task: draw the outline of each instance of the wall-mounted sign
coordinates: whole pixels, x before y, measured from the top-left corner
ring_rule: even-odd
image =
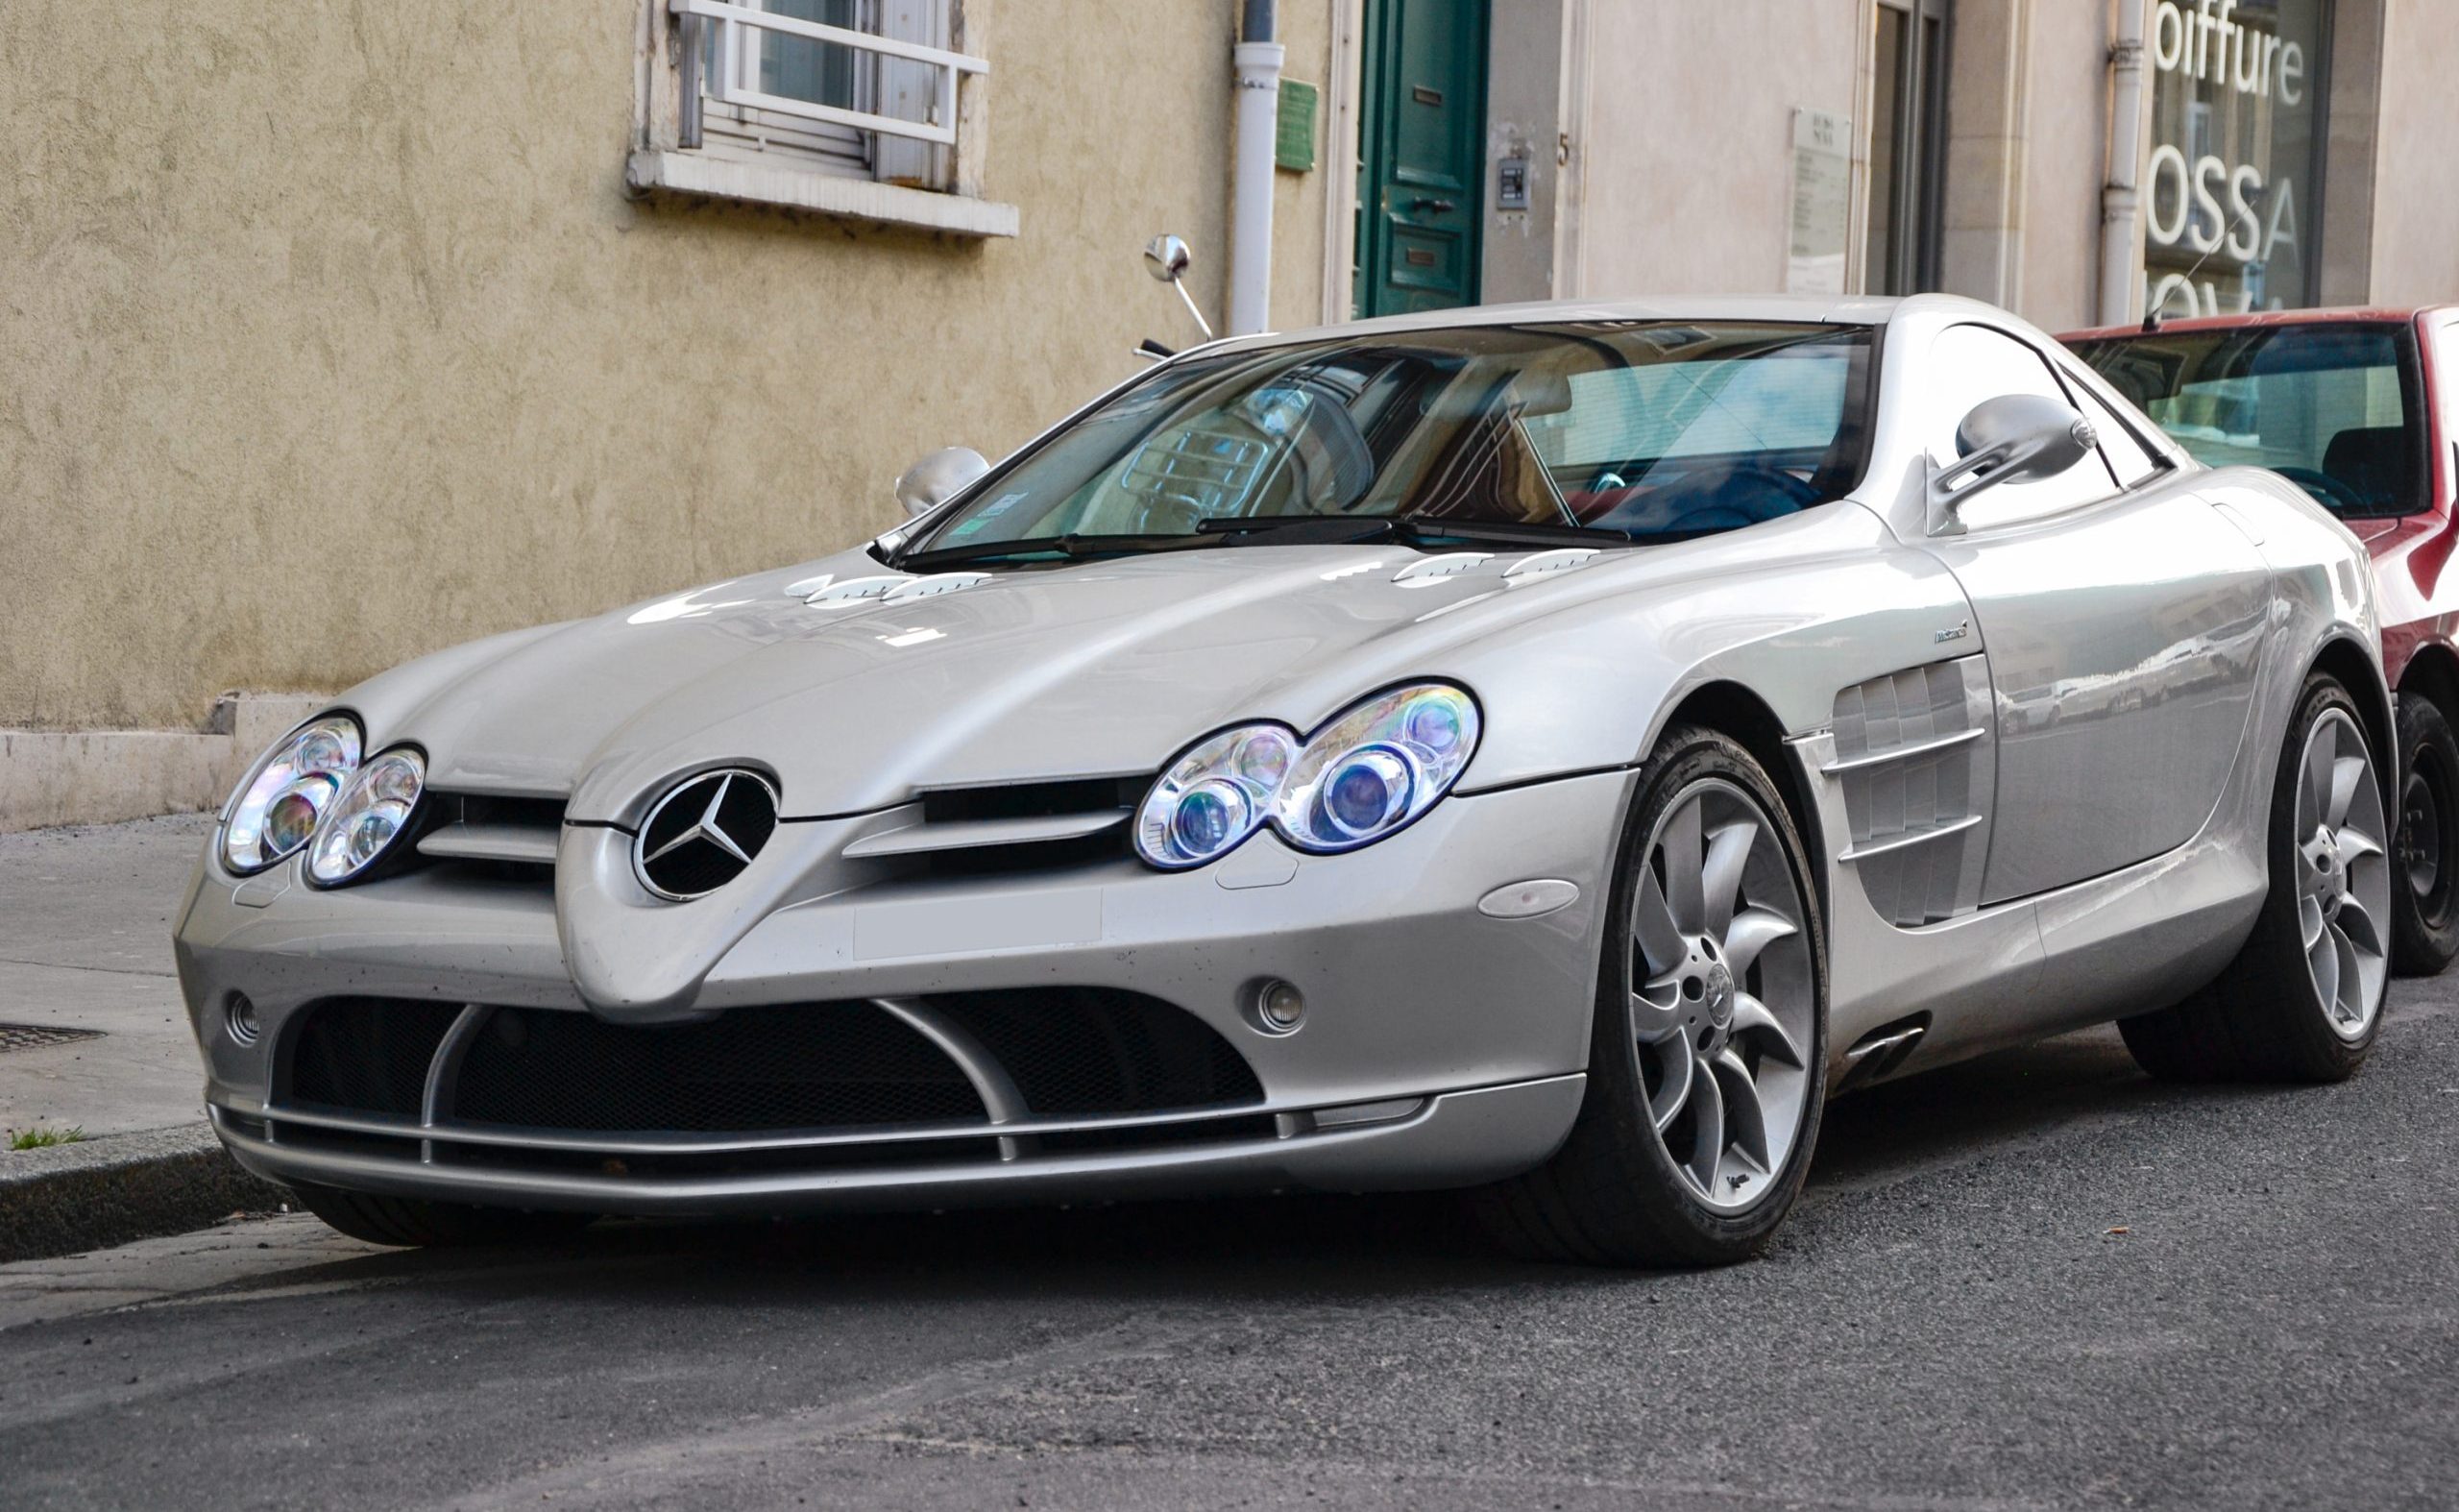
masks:
[[[1794,111],[1789,246],[1785,286],[1787,292],[1833,294],[1844,293],[1846,248],[1849,227],[1851,173],[1849,149],[1850,122],[1846,117],[1802,108]]]
[[[2325,126],[2325,47],[2332,0],[2156,0],[2151,11],[2148,43],[2153,75],[2154,127],[2146,185],[2145,239],[2146,308],[2174,316],[2229,313],[2309,305],[2319,296],[2316,257]]]
[[[1314,85],[1285,78],[1279,84],[1276,142],[1276,164],[1279,169],[1310,173],[1316,166],[1316,126],[1319,92]]]

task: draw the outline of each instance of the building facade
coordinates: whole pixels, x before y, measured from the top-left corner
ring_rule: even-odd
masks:
[[[0,189],[0,829],[210,803],[295,704],[230,690],[313,695],[427,649],[830,551],[893,522],[890,481],[919,453],[956,442],[996,454],[1135,370],[1138,339],[1195,340],[1187,313],[1139,269],[1147,237],[1177,232],[1196,249],[1186,290],[1217,326],[1244,279],[1278,329],[1484,301],[1725,291],[1954,290],[2007,305],[2053,329],[2166,310],[2450,299],[2459,286],[2459,122],[2440,89],[2459,67],[2447,0],[333,0],[286,8],[280,27],[239,0],[131,0],[111,8],[23,0],[0,41],[0,104],[19,148]],[[1240,100],[1277,102],[1270,171],[1238,206]]]

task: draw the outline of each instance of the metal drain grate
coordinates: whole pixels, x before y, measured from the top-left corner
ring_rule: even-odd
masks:
[[[90,1030],[0,1023],[0,1053],[43,1047],[100,1037],[103,1032]]]

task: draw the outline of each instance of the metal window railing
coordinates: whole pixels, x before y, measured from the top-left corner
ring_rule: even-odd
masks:
[[[700,24],[718,28],[714,54],[715,66],[700,84],[707,99],[852,129],[952,147],[957,146],[957,92],[960,74],[986,75],[989,66],[986,60],[952,51],[774,13],[726,0],[669,0],[672,15],[699,18]],[[735,29],[744,27],[828,43],[931,66],[937,70],[935,98],[927,120],[917,121],[765,92],[744,77],[744,60],[758,51],[739,44]],[[695,74],[696,52],[686,50],[688,71]],[[687,88],[686,110],[696,107]]]

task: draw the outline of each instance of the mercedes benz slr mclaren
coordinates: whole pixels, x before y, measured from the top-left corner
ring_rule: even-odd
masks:
[[[389,1243],[478,1242],[613,1214],[761,1214],[1261,1189],[1466,1188],[1498,1232],[1535,1252],[1607,1263],[1721,1263],[1764,1245],[1800,1190],[1827,1099],[1848,1088],[2104,1020],[2162,1078],[2325,1080],[2351,1073],[2377,1034],[2387,977],[2389,703],[2363,550],[2303,490],[2263,470],[2202,467],[2051,339],[1986,305],[1924,298],[1503,306],[1212,343],[1156,364],[993,466],[951,451],[907,476],[908,522],[860,549],[427,656],[364,682],[267,752],[223,810],[177,924],[178,959],[221,1139],[342,1231]]]

